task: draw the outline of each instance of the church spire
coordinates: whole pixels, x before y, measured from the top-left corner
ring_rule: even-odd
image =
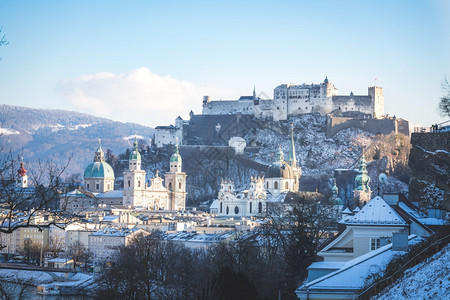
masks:
[[[101,139],[99,139],[98,142],[98,148],[95,153],[94,160],[94,162],[101,162],[105,161],[104,154],[104,153],[101,147]]]
[[[253,98],[255,101],[256,97],[256,90],[254,85],[253,94]]]
[[[295,152],[294,137],[293,128],[294,130],[294,126],[295,125],[291,124],[291,131],[290,144],[288,156],[288,162],[290,163],[292,167],[296,166],[297,163],[296,158]]]

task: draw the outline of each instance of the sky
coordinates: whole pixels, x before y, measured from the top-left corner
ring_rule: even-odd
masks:
[[[153,127],[172,124],[178,115],[187,118],[189,111],[200,114],[203,95],[210,95],[212,99],[237,99],[241,95],[250,95],[255,85],[257,94],[263,98],[273,98],[273,88],[282,83],[320,83],[326,77],[338,88],[341,95],[353,93],[367,96],[367,88],[374,85],[383,86],[386,113],[407,119],[415,125],[429,126],[447,120],[439,116],[437,106],[442,95],[441,82],[450,72],[450,1],[443,0],[365,1],[163,1],[115,1],[109,0],[45,1],[0,0],[0,24],[9,44],[0,48],[0,103],[37,108],[68,109],[125,122],[134,122]]]

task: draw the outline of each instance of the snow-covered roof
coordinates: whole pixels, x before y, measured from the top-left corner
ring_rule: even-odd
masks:
[[[114,191],[109,191],[102,193],[99,194],[95,197],[100,198],[123,198],[123,190],[112,190]]]
[[[422,213],[412,209],[406,204],[402,202],[399,202],[398,206],[406,212],[413,217],[417,219],[423,218],[426,217]]]
[[[352,214],[352,213],[348,207],[347,207],[340,213],[343,214]]]
[[[105,222],[112,222],[119,218],[119,216],[117,215],[106,215],[108,216],[104,216],[102,221]]]
[[[448,222],[447,221],[443,219],[433,218],[418,218],[418,221],[425,225],[431,225],[442,226],[448,224]]]
[[[96,236],[127,236],[141,229],[135,228],[129,229],[125,228],[119,229],[108,227],[110,228],[105,228],[96,232],[91,234],[91,235]]]
[[[395,252],[392,249],[392,243],[375,250],[344,263],[343,267],[338,270],[304,284],[297,289],[297,294],[309,290],[325,290],[334,292],[337,290],[358,290],[364,286],[367,276],[372,273],[381,271],[392,258]],[[412,244],[417,237],[411,234],[408,238],[409,243]]]
[[[214,200],[211,205],[210,208],[211,209],[218,209],[219,207],[219,202],[218,200]]]
[[[346,216],[339,222],[349,225],[399,225],[403,226],[408,224],[396,213],[394,209],[383,200],[380,196],[377,196],[371,200],[358,212],[352,216]]]

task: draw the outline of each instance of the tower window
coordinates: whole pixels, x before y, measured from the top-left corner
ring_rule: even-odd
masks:
[[[142,182],[138,181],[138,187],[141,187],[141,183]]]
[[[172,182],[169,182],[168,189],[171,190],[172,190]]]
[[[250,202],[249,205],[249,213],[252,213],[252,202]]]
[[[223,211],[223,202],[220,202],[220,213],[224,212]]]
[[[100,188],[100,186],[97,182],[96,186],[96,190],[99,190]]]
[[[88,182],[87,184],[87,188],[89,191],[90,186]]]
[[[259,202],[258,205],[258,213],[261,214],[262,212],[262,202]]]
[[[235,214],[239,214],[239,208],[237,205],[234,209]]]
[[[229,207],[227,205],[226,209],[226,213],[228,216],[229,212]]]
[[[131,188],[131,181],[129,179],[127,183],[129,188],[130,186]]]
[[[182,185],[181,181],[180,183],[179,181],[179,189],[181,189]]]
[[[278,189],[278,183],[276,180],[274,183],[274,189]]]
[[[286,182],[285,185],[285,189],[289,189],[288,182]]]

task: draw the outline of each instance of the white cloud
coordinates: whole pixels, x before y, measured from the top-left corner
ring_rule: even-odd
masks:
[[[240,93],[224,88],[203,86],[199,86],[191,82],[177,79],[169,75],[164,76],[151,72],[147,67],[142,67],[123,74],[116,74],[105,72],[81,76],[77,78],[65,80],[59,84],[58,91],[64,98],[68,99],[75,109],[97,116],[128,122],[133,122],[151,126],[172,124],[178,115],[187,118],[189,111],[193,110],[196,114],[200,114],[203,95],[211,95],[215,98],[229,97],[235,100]]]

